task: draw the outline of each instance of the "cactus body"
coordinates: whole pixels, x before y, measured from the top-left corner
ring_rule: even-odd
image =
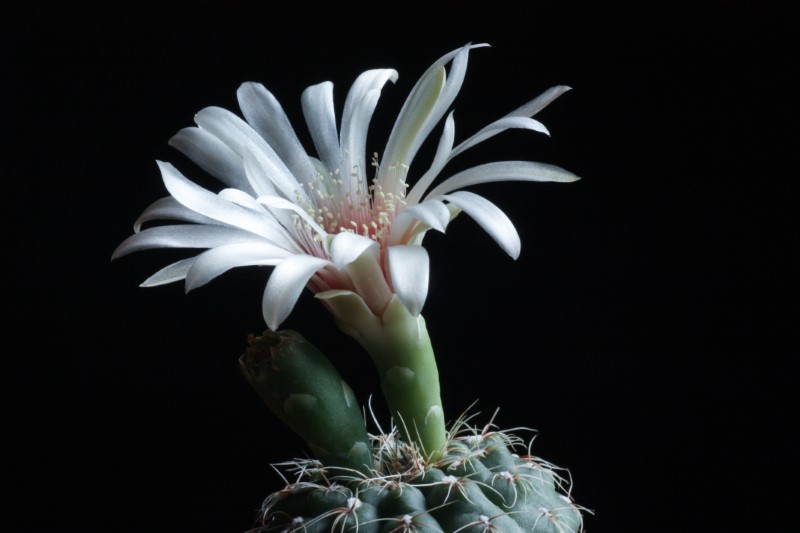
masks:
[[[259,395],[279,417],[304,438],[318,459],[297,460],[277,465],[285,470],[286,487],[266,498],[255,533],[350,533],[469,533],[490,532],[513,533],[577,533],[582,531],[582,510],[569,496],[567,481],[559,475],[557,467],[530,455],[518,455],[515,450],[526,450],[522,438],[497,430],[491,423],[481,428],[469,426],[467,417],[459,418],[442,439],[441,451],[432,454],[426,447],[431,443],[403,428],[394,428],[388,433],[369,435],[353,393],[323,354],[296,332],[283,331],[252,338],[239,363],[243,373]]]
[[[552,465],[532,456],[513,453],[522,441],[518,437],[497,431],[480,431],[470,428],[449,439],[446,454],[433,463],[425,462],[424,454],[400,440],[396,433],[373,437],[374,468],[371,476],[356,477],[349,474],[341,475],[315,461],[297,461],[289,472],[295,481],[266,499],[257,532],[305,532],[416,533],[491,532],[514,533],[577,533],[582,531],[581,508],[573,502],[567,490],[567,483]]]

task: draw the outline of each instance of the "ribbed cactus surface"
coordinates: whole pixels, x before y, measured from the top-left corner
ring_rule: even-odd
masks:
[[[566,481],[551,464],[533,456],[514,453],[516,449],[524,449],[520,438],[503,432],[465,428],[449,439],[446,455],[434,463],[426,464],[415,448],[401,441],[396,433],[373,437],[374,467],[372,476],[322,467],[318,461],[304,460],[285,464],[288,482],[285,488],[269,496],[264,505],[261,523],[254,531],[287,533],[294,532],[426,533],[485,532],[514,533],[576,533],[582,530],[581,508],[571,500]]]
[[[287,486],[266,498],[255,533],[347,533],[426,533],[487,532],[510,533],[577,533],[582,531],[582,508],[572,502],[567,481],[553,465],[531,455],[523,439],[512,433],[500,431],[491,423],[482,427],[472,426],[470,417],[460,417],[440,440],[446,444],[436,454],[423,451],[423,438],[412,441],[404,437],[415,433],[408,428],[368,434],[362,412],[351,390],[325,356],[297,332],[281,331],[250,338],[249,346],[239,361],[245,377],[271,409],[305,440],[318,459],[302,459],[280,464]]]

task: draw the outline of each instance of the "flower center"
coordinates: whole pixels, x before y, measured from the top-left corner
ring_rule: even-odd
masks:
[[[300,206],[329,234],[348,232],[365,236],[384,245],[395,217],[406,204],[405,198],[407,185],[405,179],[408,169],[406,165],[394,165],[389,168],[390,183],[400,184],[395,190],[386,190],[375,176],[370,185],[366,187],[366,180],[359,168],[355,167],[349,177],[343,177],[338,169],[326,176],[318,172],[317,180],[303,184],[306,195],[297,194],[296,203]],[[295,226],[309,233],[314,230],[300,217],[295,215],[294,222]],[[372,161],[372,167],[379,168],[378,156],[375,152]],[[318,243],[322,238],[314,233],[313,238]]]

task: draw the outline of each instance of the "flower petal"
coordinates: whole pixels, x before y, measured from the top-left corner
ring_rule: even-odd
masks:
[[[196,257],[192,257],[175,262],[163,268],[145,280],[139,287],[153,287],[183,280],[196,259]]]
[[[333,85],[330,81],[308,87],[303,93],[301,99],[303,112],[317,152],[321,160],[330,172],[340,167],[341,153],[337,131],[336,119],[333,98]]]
[[[454,175],[440,184],[428,193],[426,197],[430,198],[472,185],[492,182],[509,181],[558,182],[573,182],[581,179],[574,174],[557,166],[538,162],[520,161],[503,161],[484,164],[470,168]]]
[[[296,191],[301,189],[300,184],[273,149],[249,124],[230,111],[214,106],[203,109],[195,115],[195,120],[199,125],[219,138],[245,160],[248,153],[256,154],[260,163],[265,166],[271,185],[266,185],[262,182],[254,182],[248,173],[248,181],[257,195],[269,194],[273,185],[287,197],[293,197]]]
[[[242,207],[264,214],[268,213],[264,206],[258,203],[257,200],[247,193],[237,189],[229,188],[221,190],[218,194],[219,197],[225,200],[236,204]]]
[[[137,233],[141,231],[141,227],[144,223],[156,220],[175,220],[200,224],[218,224],[214,219],[204,216],[186,207],[171,196],[159,199],[146,208],[144,212],[140,215],[134,223],[134,232]]]
[[[382,161],[388,166],[399,164],[410,166],[414,156],[433,128],[452,103],[460,89],[464,78],[470,49],[486,45],[467,45],[443,56],[432,65],[423,75],[412,90],[402,108],[391,133]],[[444,65],[453,60],[449,72],[445,75]],[[385,185],[386,189],[394,190],[390,187]],[[380,180],[385,180],[381,175]]]
[[[443,65],[435,64],[420,79],[410,93],[394,125],[382,157],[380,180],[385,182],[389,167],[404,164],[413,157],[415,141],[425,127],[429,117],[435,108],[446,82],[446,71]]]
[[[265,151],[272,151],[265,140],[245,121],[229,110],[215,106],[210,106],[199,111],[194,117],[195,123],[203,129],[216,137],[242,158],[249,147],[256,147]]]
[[[444,232],[450,220],[450,213],[446,205],[442,201],[429,199],[420,204],[413,205],[402,210],[392,224],[390,232],[389,245],[392,246],[400,244],[406,244],[407,240],[410,236],[409,231],[418,221],[423,223],[429,228]]]
[[[247,82],[240,86],[237,92],[238,101],[243,114],[248,123],[262,136],[273,149],[293,175],[300,181],[306,183],[316,179],[317,173],[307,154],[299,140],[286,114],[277,99],[261,83]]]
[[[331,264],[329,260],[306,255],[294,255],[284,260],[277,265],[271,274],[263,295],[262,308],[265,321],[272,330],[276,330],[289,314],[294,307],[303,289],[314,274],[319,270]]]
[[[384,275],[380,260],[380,245],[371,239],[354,233],[342,232],[335,236],[330,246],[330,254],[334,263],[339,269],[347,272],[356,290],[375,314],[380,315],[391,299],[392,293]]]
[[[414,245],[421,245],[425,235],[429,232],[430,227],[424,224],[417,224],[405,240],[405,244]],[[445,204],[449,214],[449,221],[452,221],[462,210],[453,204]],[[429,199],[424,202],[424,205],[433,200]]]
[[[515,117],[504,117],[488,125],[453,149],[449,159],[452,159],[464,151],[508,129],[526,129],[535,131],[549,135],[547,128],[540,122],[531,118],[513,116]]]
[[[347,232],[342,232],[335,235],[330,246],[330,253],[332,261],[337,268],[342,269],[357,259],[369,249],[376,257],[379,252],[379,246],[377,242],[358,234]]]
[[[226,185],[252,193],[253,191],[246,177],[242,163],[242,157],[235,152],[227,145],[213,134],[203,129],[196,127],[188,127],[181,130],[169,140],[169,144],[183,153],[196,164]]]
[[[286,198],[292,199],[301,198],[304,202],[309,202],[307,195],[300,184],[274,152],[269,153],[250,146],[245,152],[244,159],[244,169],[249,181],[257,191],[257,195],[269,195],[280,194]]]
[[[442,195],[441,198],[453,203],[473,218],[499,245],[512,258],[517,259],[521,249],[521,244],[519,236],[513,224],[503,212],[491,202],[476,194],[465,191],[460,191],[447,195]]]
[[[219,197],[264,216],[262,220],[265,227],[269,228],[269,240],[285,249],[300,252],[300,249],[292,232],[287,230],[285,224],[291,224],[291,219],[283,216],[281,212],[276,213],[245,192],[234,189],[225,189],[219,192]]]
[[[264,239],[244,230],[227,226],[182,224],[181,225],[159,226],[143,230],[125,239],[112,254],[112,260],[134,252],[148,249],[167,248],[211,248],[227,244],[247,242],[256,243],[265,241]]]
[[[322,237],[326,237],[327,233],[308,213],[299,206],[283,198],[276,196],[261,196],[256,200],[260,203],[267,206],[281,210],[288,210],[294,212],[304,220],[318,234]]]
[[[188,208],[210,218],[251,232],[269,239],[273,233],[265,222],[265,217],[226,200],[195,184],[186,178],[169,163],[158,161],[164,183],[168,190],[176,200]]]
[[[207,283],[230,269],[243,266],[252,266],[256,265],[273,266],[285,259],[293,254],[282,248],[266,243],[236,243],[216,247],[197,256],[194,263],[189,270],[186,276],[186,293]]]
[[[344,160],[342,171],[346,176],[355,171],[359,174],[363,193],[367,193],[366,180],[367,169],[365,156],[367,135],[369,124],[383,87],[387,81],[396,82],[398,75],[397,71],[390,69],[375,69],[363,73],[356,79],[347,95],[342,116],[340,141],[342,156]],[[346,190],[352,190],[350,179],[345,181]]]
[[[426,250],[422,246],[410,245],[400,245],[387,248],[387,256],[390,275],[394,291],[407,310],[414,316],[419,316],[427,295],[429,282],[429,257]]]
[[[558,97],[571,89],[571,87],[563,85],[559,85],[550,88],[532,100],[508,114],[507,117],[518,116],[532,117],[547,106]]]
[[[549,135],[548,130],[538,121],[528,122],[524,120],[519,122],[508,119],[528,118],[533,116],[543,109],[562,94],[570,90],[568,86],[561,85],[552,87],[532,100],[521,106],[504,117],[484,128],[469,139],[460,144],[454,151],[451,158],[471,147],[509,128],[516,128],[531,129]]]
[[[409,204],[418,203],[432,182],[438,175],[447,162],[450,160],[454,141],[455,131],[453,112],[448,115],[432,164],[427,172],[416,182],[407,195],[406,200]]]

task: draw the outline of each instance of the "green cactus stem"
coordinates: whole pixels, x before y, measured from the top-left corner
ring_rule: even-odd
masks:
[[[366,349],[377,368],[381,381],[382,390],[396,423],[405,439],[419,446],[423,455],[429,460],[435,460],[444,452],[447,441],[447,436],[440,392],[439,374],[433,349],[424,318],[420,315],[413,316],[395,295],[379,318],[368,310],[360,298],[347,291],[330,291],[316,296],[325,301],[333,310],[340,328],[355,339]]]
[[[326,467],[336,467],[369,475],[373,466],[370,444],[362,412],[353,392],[327,358],[297,332],[285,330],[276,332],[266,331],[261,337],[251,336],[248,348],[239,360],[241,370],[245,378],[274,413],[307,442],[312,451]]]

